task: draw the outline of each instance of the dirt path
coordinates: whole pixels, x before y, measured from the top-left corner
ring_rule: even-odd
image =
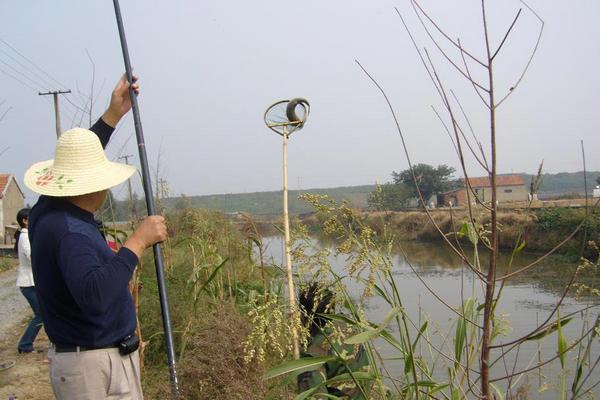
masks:
[[[24,329],[25,324],[31,316],[31,311],[25,299],[15,285],[16,271],[13,269],[0,274],[0,363],[13,360],[16,364],[11,368],[0,371],[0,400],[7,400],[11,396],[16,400],[54,400],[48,377],[48,366],[45,353],[34,353],[19,355],[16,348],[18,340]],[[49,342],[42,329],[35,343],[36,349],[48,350]]]

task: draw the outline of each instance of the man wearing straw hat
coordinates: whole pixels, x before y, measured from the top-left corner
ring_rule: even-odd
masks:
[[[30,167],[25,174],[25,184],[41,196],[31,211],[29,221],[33,273],[45,329],[52,343],[48,356],[50,363],[50,379],[56,398],[61,400],[142,399],[138,351],[139,342],[135,336],[136,315],[128,284],[139,258],[147,247],[166,239],[166,228],[163,217],[153,216],[144,219],[118,252],[113,253],[99,231],[93,215],[102,205],[110,188],[127,180],[135,171],[135,167],[108,161],[103,151],[116,125],[131,107],[127,81],[123,76],[113,91],[109,108],[90,130],[75,128],[63,133],[56,144],[54,159],[37,163]],[[136,82],[134,88],[137,94],[138,87]]]

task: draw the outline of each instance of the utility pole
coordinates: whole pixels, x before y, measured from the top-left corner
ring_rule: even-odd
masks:
[[[168,183],[165,179],[159,178],[157,187],[158,186],[160,190],[160,200],[163,200],[168,196],[169,192]]]
[[[135,207],[133,201],[133,196],[131,183],[131,179],[130,177],[127,181],[128,185],[129,201],[129,207],[131,215],[132,220],[132,224],[137,218]],[[124,159],[126,164],[129,165],[129,158],[133,157],[133,155],[126,155],[118,157],[119,160]]]
[[[58,96],[60,94],[66,94],[71,93],[71,90],[63,91],[57,91],[47,92],[43,93],[39,92],[38,94],[41,96],[48,95],[52,94],[53,96],[55,112],[56,128],[56,132],[57,138],[59,138],[62,132],[61,126],[60,115]]]

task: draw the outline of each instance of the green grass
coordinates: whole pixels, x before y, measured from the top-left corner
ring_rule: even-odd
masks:
[[[228,194],[223,194],[204,196],[194,196],[186,197],[186,200],[191,207],[213,209],[225,212],[245,212],[258,215],[272,215],[281,213],[282,195],[281,191]],[[300,214],[314,211],[308,203],[299,199],[301,193],[319,194],[326,195],[338,201],[346,200],[355,208],[366,208],[368,194],[374,190],[374,185],[366,185],[362,186],[356,186],[321,189],[293,190],[289,191],[289,208],[291,214]],[[184,203],[181,198],[165,199],[165,205],[169,208],[176,208]]]
[[[0,257],[0,272],[3,272],[8,270],[14,267],[17,263],[16,259],[15,258],[7,257]]]
[[[263,381],[263,374],[270,361],[264,363],[253,360],[247,363],[244,357],[244,342],[251,329],[247,316],[247,312],[254,298],[262,295],[263,287],[260,270],[252,256],[250,240],[224,216],[220,213],[208,210],[184,209],[168,215],[169,239],[164,245],[165,272],[178,368],[184,398],[237,399],[247,399],[282,398],[277,393],[286,388],[271,389]],[[144,354],[143,384],[145,397],[167,399],[170,395],[166,356],[158,292],[151,252],[146,252],[140,275],[140,306],[138,314],[141,325],[143,340],[147,342]]]

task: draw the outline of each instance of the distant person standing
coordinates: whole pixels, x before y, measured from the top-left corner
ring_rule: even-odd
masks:
[[[25,298],[26,298],[34,314],[33,318],[31,319],[18,343],[18,353],[29,353],[34,350],[33,344],[38,333],[42,325],[42,320],[32,272],[31,259],[31,249],[28,234],[28,226],[30,209],[24,208],[18,212],[16,218],[21,229],[15,235],[19,262],[18,269],[18,274],[16,284]]]

